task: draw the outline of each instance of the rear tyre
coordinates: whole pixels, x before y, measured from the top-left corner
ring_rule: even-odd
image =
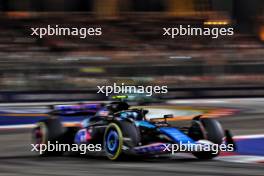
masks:
[[[117,121],[119,122],[109,124],[105,131],[104,138],[104,147],[106,154],[107,157],[111,160],[116,160],[125,159],[124,155],[127,154],[123,152],[123,146],[127,146],[128,150],[138,145],[140,141],[140,137],[138,128],[135,126],[133,122],[127,121]]]
[[[122,152],[123,140],[123,134],[120,127],[115,123],[110,123],[106,129],[105,131],[104,138],[104,147],[106,154],[107,157],[111,160],[116,160],[120,158]]]
[[[51,119],[46,119],[41,121],[37,123],[36,127],[33,129],[32,136],[33,144],[37,144],[39,150],[41,146],[42,146],[50,144],[57,144],[63,141],[63,137],[65,129],[64,129],[60,120],[61,119],[55,118],[49,118]],[[63,154],[63,151],[55,151],[57,150],[50,151],[46,150],[42,152],[43,153],[38,152],[40,156],[59,156]]]
[[[205,134],[202,136],[204,137],[199,139],[205,139],[210,141],[215,144],[219,144],[218,145],[222,144],[224,136],[224,131],[221,125],[218,120],[213,119],[209,119],[205,118],[207,119],[200,119],[201,124],[203,129],[200,131],[204,131]],[[211,159],[219,155],[219,152],[217,153],[211,151],[209,152],[194,152],[193,155],[200,159]]]

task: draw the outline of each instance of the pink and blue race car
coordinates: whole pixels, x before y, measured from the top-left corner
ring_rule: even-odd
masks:
[[[232,138],[228,130],[224,130],[219,122],[216,119],[202,118],[200,116],[194,117],[189,126],[175,126],[166,120],[173,117],[170,115],[164,115],[163,120],[147,119],[146,116],[148,110],[137,108],[130,108],[126,102],[120,101],[104,104],[92,104],[70,105],[63,105],[55,107],[47,119],[39,121],[33,131],[33,141],[36,145],[52,143],[73,144],[79,145],[84,144],[100,144],[102,147],[102,153],[111,160],[118,160],[126,157],[123,156],[155,156],[164,155],[170,153],[185,152],[189,152],[200,159],[211,159],[219,155],[219,151],[211,150],[210,146],[219,145],[224,144],[224,139],[229,144],[234,145]],[[81,115],[86,117],[78,126],[64,126],[60,116],[79,116]],[[201,147],[192,150],[180,151],[179,145],[186,145],[199,146]],[[44,151],[41,155],[49,156],[54,155],[62,155],[64,151]],[[204,149],[209,146],[209,150]]]

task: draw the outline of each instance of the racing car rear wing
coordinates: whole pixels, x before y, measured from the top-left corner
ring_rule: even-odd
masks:
[[[94,115],[102,106],[101,104],[97,103],[86,103],[84,104],[63,105],[55,105],[51,107],[51,109],[50,114],[55,115]]]

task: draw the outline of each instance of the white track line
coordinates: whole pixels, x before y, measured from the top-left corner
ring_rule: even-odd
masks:
[[[235,155],[233,156],[224,156],[220,157],[222,156],[216,158],[216,160],[218,160],[228,162],[244,163],[259,163],[264,161],[264,157],[263,156],[259,156],[245,155]]]

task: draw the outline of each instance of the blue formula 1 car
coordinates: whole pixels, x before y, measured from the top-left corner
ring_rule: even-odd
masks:
[[[167,118],[174,118],[170,115],[164,115],[163,121],[153,119],[147,120],[146,117],[148,110],[140,109],[130,109],[128,103],[122,102],[114,102],[107,104],[85,104],[76,106],[60,106],[50,113],[50,117],[37,123],[33,131],[33,142],[36,144],[58,143],[69,144],[101,144],[103,152],[110,160],[117,160],[129,155],[146,156],[156,156],[171,153],[171,151],[178,152],[174,147],[183,144],[202,145],[206,144],[210,145],[217,144],[219,145],[223,143],[223,140],[226,136],[226,141],[232,142],[232,138],[229,132],[224,130],[218,121],[214,119],[201,118],[198,116],[194,118],[188,127],[180,127],[169,124]],[[77,114],[86,114],[87,118],[82,122],[80,126],[64,126],[60,118],[61,114],[73,116]],[[201,148],[190,151],[193,155],[200,159],[211,159],[217,156],[219,152],[208,150],[204,150]],[[62,155],[64,151],[46,151],[40,155],[50,156],[51,155]]]

